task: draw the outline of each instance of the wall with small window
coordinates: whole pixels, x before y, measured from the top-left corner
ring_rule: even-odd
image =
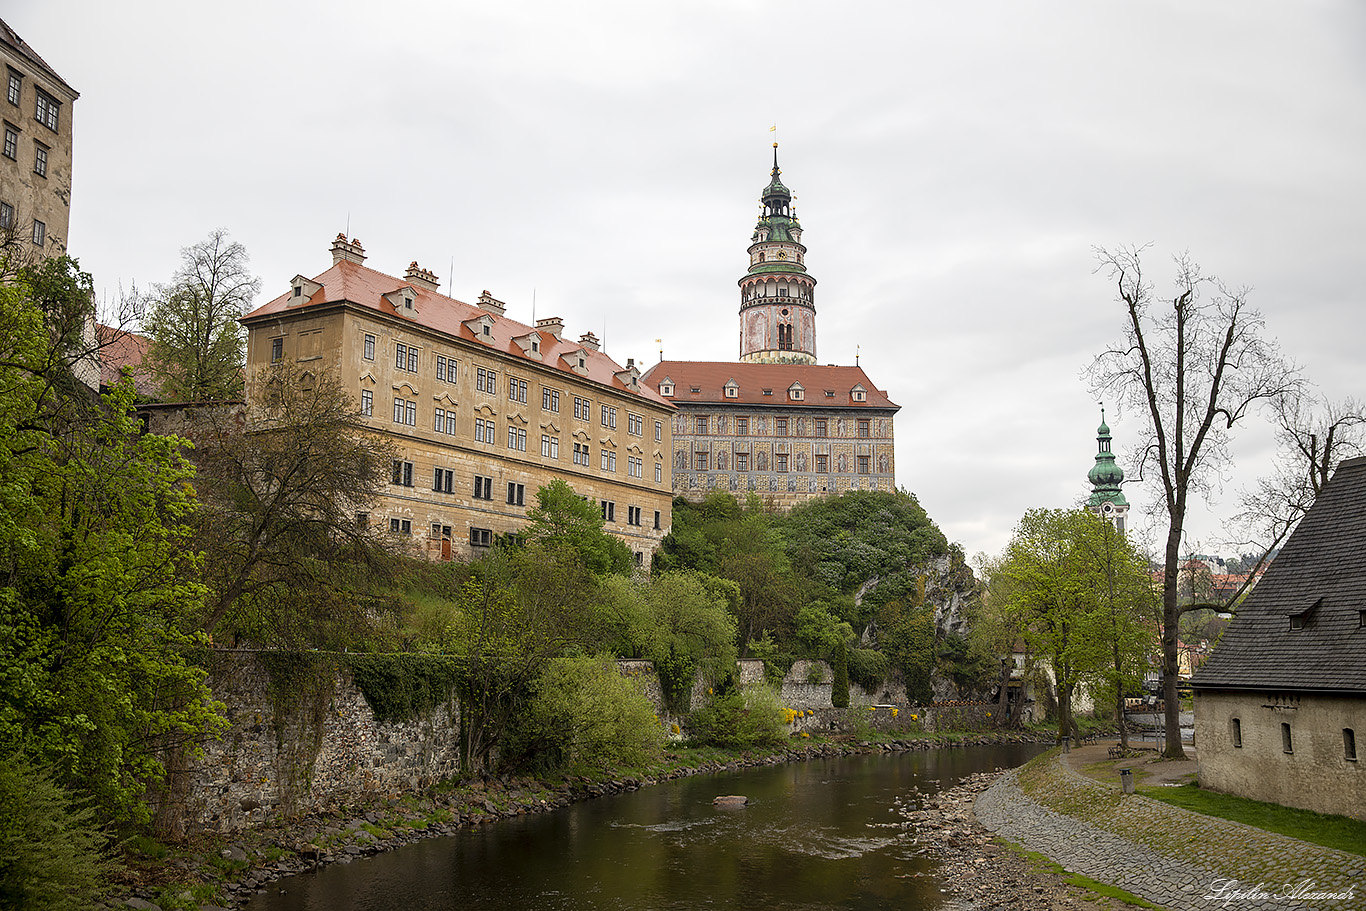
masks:
[[[1304,693],[1215,691],[1197,690],[1195,698],[1195,727],[1199,786],[1262,801],[1366,819],[1366,773],[1357,757],[1356,735],[1366,723],[1366,697],[1322,696]]]

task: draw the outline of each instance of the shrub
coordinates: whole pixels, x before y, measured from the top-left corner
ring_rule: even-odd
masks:
[[[885,654],[875,649],[848,649],[847,660],[848,676],[850,681],[867,691],[871,691],[884,682],[889,671],[889,661]]]
[[[93,907],[100,885],[113,866],[102,854],[106,842],[102,831],[93,824],[94,810],[78,806],[67,792],[25,758],[13,756],[0,762],[0,908],[30,909],[34,911],[63,911]]]
[[[786,739],[783,710],[775,690],[765,684],[753,684],[740,689],[731,684],[722,686],[704,707],[693,713],[689,722],[690,733],[697,744],[739,749],[780,744]]]
[[[611,657],[562,657],[550,662],[533,684],[531,697],[523,713],[515,720],[502,749],[505,766],[543,773],[573,767],[601,771],[620,766],[639,766],[659,757],[665,734],[650,702],[634,684],[621,675]]]

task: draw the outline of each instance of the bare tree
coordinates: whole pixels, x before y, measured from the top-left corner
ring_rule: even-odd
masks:
[[[241,244],[229,240],[227,231],[218,228],[204,240],[181,250],[182,263],[169,284],[152,286],[144,326],[153,341],[150,352],[151,367],[166,398],[175,401],[204,401],[240,398],[242,390],[245,346],[244,333],[238,321],[247,311],[259,291],[261,281],[248,270],[248,253]]]
[[[1263,337],[1263,319],[1247,302],[1248,289],[1233,289],[1206,275],[1185,254],[1175,257],[1176,274],[1172,299],[1159,301],[1140,264],[1144,248],[1096,249],[1100,266],[1114,282],[1127,312],[1123,340],[1099,354],[1089,370],[1093,386],[1144,412],[1148,420],[1139,444],[1137,479],[1151,483],[1160,491],[1168,522],[1165,543],[1162,606],[1162,660],[1167,730],[1179,731],[1180,709],[1177,695],[1178,629],[1182,609],[1177,588],[1183,532],[1191,493],[1207,496],[1220,469],[1231,462],[1228,446],[1229,431],[1257,406],[1299,389],[1298,371],[1283,359],[1275,342]],[[1184,758],[1180,736],[1168,738],[1165,756]]]
[[[211,588],[204,628],[211,633],[230,615],[236,627],[276,638],[298,618],[276,615],[280,591],[299,603],[325,605],[343,567],[366,553],[370,537],[364,520],[390,465],[391,450],[365,432],[364,420],[335,377],[306,372],[290,361],[268,367],[245,410],[226,406],[204,409],[204,426],[187,428],[199,472],[196,484],[203,502],[195,517],[203,548],[214,555],[205,568],[205,580]],[[264,623],[243,618],[254,613],[268,617]]]
[[[1252,547],[1258,558],[1237,590],[1228,595],[1225,604],[1193,604],[1189,609],[1212,607],[1226,610],[1241,597],[1310,508],[1330,476],[1342,461],[1366,453],[1366,407],[1350,398],[1334,402],[1319,394],[1292,392],[1274,399],[1275,433],[1278,450],[1271,473],[1243,492],[1236,526],[1244,531],[1243,539],[1235,543],[1241,547]]]

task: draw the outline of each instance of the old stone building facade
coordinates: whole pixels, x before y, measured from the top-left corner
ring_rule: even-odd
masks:
[[[73,109],[78,93],[5,23],[0,20],[0,60],[3,64],[6,98],[0,107],[3,112],[3,146],[0,150],[0,229],[42,256],[56,256],[67,252],[72,186],[72,131]]]
[[[669,463],[673,408],[660,394],[639,382],[639,370],[629,361],[624,369],[606,355],[590,332],[576,342],[564,337],[561,319],[540,319],[531,327],[505,317],[505,305],[484,292],[474,306],[440,294],[436,276],[412,263],[402,279],[367,268],[361,243],[339,235],[332,247],[333,267],[314,278],[297,275],[286,292],[248,315],[247,401],[269,365],[290,358],[306,371],[330,371],[339,376],[375,434],[395,447],[392,475],[372,515],[359,518],[436,558],[478,556],[500,535],[521,531],[538,488],[559,477],[600,506],[607,530],[623,539],[644,565],[670,526],[671,493]]]
[[[895,490],[894,417],[899,408],[858,367],[816,364],[815,279],[807,273],[801,227],[791,204],[791,192],[781,181],[775,144],[774,162],[749,250],[749,266],[741,281],[739,362],[660,361],[641,380],[678,409],[673,417],[673,490],[679,495],[698,500],[713,490],[728,491],[742,498],[753,492],[775,507],[786,509],[806,500],[857,490]]]
[[[1255,588],[1243,602],[1208,660],[1194,673],[1196,745],[1200,787],[1327,813],[1366,819],[1366,769],[1361,738],[1366,731],[1366,457],[1343,462]]]

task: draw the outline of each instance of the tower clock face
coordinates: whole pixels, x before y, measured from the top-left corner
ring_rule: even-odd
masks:
[[[1112,504],[1107,502],[1103,506],[1103,513],[1109,514],[1113,512],[1114,508]]]

